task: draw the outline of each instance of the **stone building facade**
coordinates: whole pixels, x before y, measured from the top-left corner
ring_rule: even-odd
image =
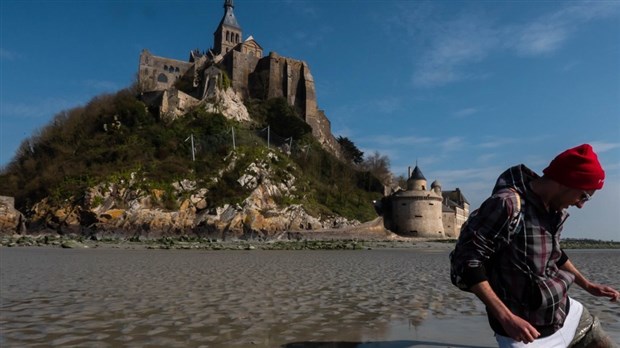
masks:
[[[243,40],[243,31],[234,14],[234,5],[232,0],[225,0],[223,17],[214,33],[214,46],[207,51],[191,50],[188,62],[153,55],[149,50],[143,50],[140,56],[138,79],[144,101],[164,117],[178,117],[192,107],[204,101],[209,102],[217,94],[215,90],[229,83],[239,99],[243,101],[253,98],[265,100],[280,97],[285,98],[312,129],[313,136],[329,151],[340,157],[340,147],[331,131],[331,125],[323,110],[318,108],[314,81],[308,64],[303,61],[281,56],[271,51],[267,56],[263,56],[264,49],[251,35]]]
[[[440,183],[436,180],[432,183],[430,189],[426,186],[428,182],[417,165],[412,172],[408,173],[407,190],[400,190],[384,198],[382,203],[383,207],[383,214],[385,227],[402,236],[439,239],[448,238],[458,238],[461,226],[469,215],[469,204],[459,189],[452,191],[443,191]]]
[[[469,216],[470,209],[470,205],[458,187],[454,190],[450,191],[442,191],[443,200],[442,211],[442,219],[444,227],[444,233],[447,238],[458,238],[460,234],[460,229]]]

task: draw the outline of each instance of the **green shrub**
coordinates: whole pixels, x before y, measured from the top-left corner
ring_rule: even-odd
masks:
[[[177,209],[178,199],[169,186],[171,182],[182,179],[196,180],[200,186],[208,188],[207,201],[210,207],[241,203],[251,191],[240,186],[237,181],[249,164],[256,161],[268,163],[273,181],[285,180],[291,175],[295,177],[295,192],[290,196],[275,198],[281,205],[302,203],[309,213],[316,216],[339,215],[360,220],[368,220],[376,217],[371,201],[380,197],[378,180],[368,173],[361,173],[324,150],[312,136],[310,128],[283,98],[247,102],[248,110],[255,123],[243,125],[229,120],[220,114],[207,112],[202,108],[193,109],[184,116],[165,123],[149,112],[130,89],[94,98],[86,106],[64,111],[55,116],[53,121],[21,144],[16,156],[0,173],[0,194],[16,197],[16,207],[25,212],[35,203],[46,197],[56,201],[82,198],[86,189],[99,183],[129,181],[131,173],[137,173],[139,178],[134,187],[146,190],[158,188],[167,192],[162,198],[162,206],[168,209]],[[293,139],[289,156],[273,148],[267,150],[267,141],[250,128],[257,125],[264,127],[269,124],[272,134]],[[267,154],[276,151],[278,161],[268,159]],[[192,147],[189,136],[194,138],[195,161],[192,160]],[[232,132],[234,126],[236,150],[233,153]],[[209,181],[214,177],[219,177],[216,183]],[[233,166],[231,152],[236,159]],[[223,76],[222,83],[229,81]]]

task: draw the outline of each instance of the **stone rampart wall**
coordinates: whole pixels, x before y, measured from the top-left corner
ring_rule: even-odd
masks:
[[[444,231],[446,237],[451,238],[456,238],[457,236],[457,227],[456,216],[454,212],[444,212],[443,214],[442,212],[442,216]]]
[[[255,71],[260,59],[252,55],[245,54],[237,51],[233,51],[225,58],[225,64],[227,68],[227,71],[231,80],[233,89],[239,93],[246,100],[249,96],[249,77],[251,73]]]
[[[408,196],[402,197],[394,196],[392,209],[394,222],[398,230],[394,231],[400,235],[415,237],[436,238],[444,238],[444,231],[442,219],[442,199],[439,197],[416,197]]]

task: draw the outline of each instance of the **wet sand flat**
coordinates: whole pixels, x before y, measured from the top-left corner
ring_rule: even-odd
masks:
[[[24,248],[1,248],[0,253],[0,347],[33,347],[37,346],[88,347],[352,347],[495,347],[495,340],[487,324],[483,306],[472,295],[458,290],[449,283],[448,249],[398,249],[343,251],[200,251]],[[569,250],[568,254],[576,265],[593,280],[620,287],[620,250]],[[575,286],[570,292],[601,319],[606,330],[616,341],[620,341],[620,305],[590,296]]]

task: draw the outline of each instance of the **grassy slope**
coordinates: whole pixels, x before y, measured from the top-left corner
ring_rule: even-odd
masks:
[[[135,91],[129,89],[110,95],[105,95],[95,98],[85,106],[58,113],[51,123],[23,142],[14,159],[0,172],[0,194],[15,197],[17,209],[26,213],[33,204],[46,197],[55,202],[71,200],[79,204],[87,187],[103,182],[117,182],[128,178],[134,172],[145,178],[139,185],[171,192],[171,183],[180,179],[196,180],[200,186],[209,188],[210,208],[224,204],[240,202],[247,194],[236,181],[249,163],[254,160],[265,160],[267,144],[258,131],[268,125],[272,128],[270,148],[285,142],[293,145],[290,154],[276,165],[275,174],[290,172],[297,178],[297,196],[279,199],[282,205],[302,203],[311,214],[336,215],[366,221],[376,217],[370,202],[382,195],[377,192],[370,192],[368,188],[377,186],[377,180],[367,173],[360,173],[323,150],[311,135],[310,129],[282,99],[248,103],[248,109],[255,122],[251,125],[237,124],[218,114],[213,114],[197,109],[174,121],[164,122],[149,112],[143,103],[137,99]],[[215,177],[228,164],[226,158],[233,151],[232,132],[234,126],[237,157],[242,159],[215,184],[209,178]],[[191,160],[191,142],[186,140],[191,134],[194,138],[196,161]],[[162,208],[175,209],[174,198],[162,201]]]

